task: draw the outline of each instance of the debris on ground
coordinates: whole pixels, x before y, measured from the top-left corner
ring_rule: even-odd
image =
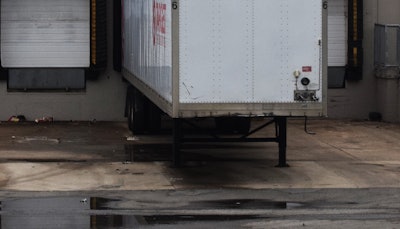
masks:
[[[35,119],[35,122],[38,123],[53,122],[53,117],[47,116],[37,119]]]
[[[14,142],[23,144],[30,143],[45,143],[58,144],[62,141],[61,140],[60,138],[49,138],[46,136],[25,136],[23,137],[15,136],[10,137],[12,138]]]
[[[8,120],[8,122],[21,122],[26,121],[26,119],[24,115],[19,115],[15,116],[11,116]]]
[[[138,137],[132,136],[127,136],[126,140],[129,141],[137,141],[140,139]]]

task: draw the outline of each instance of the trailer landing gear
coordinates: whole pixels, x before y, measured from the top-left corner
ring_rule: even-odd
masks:
[[[279,162],[277,166],[278,167],[289,167],[289,166],[286,161],[286,157],[287,137],[287,117],[275,117],[275,120],[277,128],[276,136],[278,144],[279,150]]]
[[[193,127],[201,129],[189,120],[177,118],[173,119],[173,132],[172,163],[174,167],[183,167],[183,161],[181,148],[184,143],[190,142],[194,143],[195,142],[274,142],[278,143],[279,151],[279,158],[277,167],[289,167],[286,160],[287,134],[287,117],[275,117],[267,122],[251,131],[237,138],[227,138],[218,136],[213,133],[209,133],[210,137],[206,138],[200,137],[193,138],[185,137],[184,131],[182,127],[182,123],[185,123]],[[274,123],[275,125],[275,137],[269,138],[253,138],[249,136]]]

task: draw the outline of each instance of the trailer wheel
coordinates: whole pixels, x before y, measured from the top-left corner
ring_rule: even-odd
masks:
[[[130,96],[126,97],[129,98],[128,105],[128,126],[131,131],[135,134],[143,134],[146,130],[146,118],[145,113],[144,102],[145,98],[144,97],[139,91],[135,89],[130,91]]]
[[[244,117],[217,117],[216,119],[215,117],[215,122],[217,130],[219,133],[228,134],[246,134],[250,131],[251,119],[252,118]]]
[[[134,114],[134,105],[132,104],[132,100],[129,100],[127,104],[127,114],[128,124],[129,130],[133,131]]]
[[[146,103],[147,107],[146,111],[147,123],[148,130],[150,134],[155,134],[160,132],[161,126],[161,119],[162,111],[151,101],[147,99]]]
[[[132,120],[133,122],[132,114],[132,110],[131,112],[132,106],[133,95],[135,88],[131,85],[129,85],[127,89],[125,104],[125,117],[127,117],[128,125],[129,130],[132,130]]]

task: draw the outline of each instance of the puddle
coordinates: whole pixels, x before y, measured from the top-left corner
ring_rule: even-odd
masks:
[[[190,201],[186,198],[181,198],[166,200],[159,198],[154,199],[153,192],[149,197],[147,192],[143,197],[137,196],[122,197],[111,198],[76,196],[72,197],[53,197],[4,199],[0,203],[0,229],[18,228],[44,228],[80,229],[103,228],[139,228],[150,225],[160,226],[167,225],[171,229],[175,225],[196,225],[200,228],[212,228],[218,223],[228,223],[225,225],[234,225],[242,221],[270,220],[278,216],[268,212],[285,212],[281,217],[287,217],[291,209],[299,209],[306,211],[311,209],[310,216],[314,218],[315,210],[324,207],[320,210],[335,208],[347,211],[349,207],[358,203],[352,202],[335,203],[336,205],[332,207],[332,203],[307,202],[273,201],[266,199],[215,199],[200,201]],[[299,217],[295,210],[294,217]],[[336,213],[333,217],[337,217]]]
[[[255,215],[155,215],[153,216],[145,216],[143,217],[146,222],[146,224],[175,224],[179,222],[208,221],[219,221],[217,222],[225,221],[229,221],[248,220],[266,218],[261,216]]]
[[[109,209],[106,204],[117,202],[121,200],[115,199],[111,199],[95,197],[45,197],[43,198],[26,198],[14,199],[2,200],[0,203],[2,213],[4,214],[4,212],[9,213],[17,212],[24,213],[31,213],[40,214],[44,212],[59,211],[65,212],[79,210],[77,211],[88,210],[102,210]]]
[[[148,224],[143,217],[139,216],[115,215],[98,215],[94,216],[90,216],[90,227],[86,227],[89,228],[95,229],[100,228],[136,228],[139,226]]]
[[[231,199],[227,200],[214,200],[210,201],[190,202],[190,206],[197,209],[205,208],[222,209],[278,209],[276,210],[283,209],[296,209],[305,207],[305,204],[296,202],[287,202],[273,201],[262,199]]]
[[[212,209],[231,210],[235,209],[252,210],[256,209],[271,210],[298,209],[309,207],[310,205],[305,203],[297,202],[275,201],[264,199],[230,199],[226,200],[217,200],[195,201],[189,202],[188,205],[185,205],[185,209],[195,210],[200,209]],[[85,201],[90,201],[90,210],[128,210],[130,209],[122,208],[120,207],[123,200],[118,199],[96,198],[90,198]],[[173,207],[169,206],[168,209],[174,209]],[[140,202],[141,204],[145,204],[147,202]],[[154,206],[154,203],[149,203],[153,206]]]
[[[48,198],[27,198],[3,200],[0,204],[1,208],[0,215],[1,228],[44,228],[74,228],[78,229],[101,228],[136,228],[141,225],[154,225],[171,224],[183,222],[229,221],[259,219],[262,216],[252,215],[223,215],[217,214],[181,215],[159,215],[147,214],[141,215],[117,214],[122,212],[126,212],[130,209],[118,209],[118,204],[123,200],[92,197],[52,197]],[[245,200],[234,200],[232,203],[215,201],[203,202],[203,206],[208,205],[224,206],[228,207],[232,205],[237,206],[237,202],[245,203]],[[114,206],[114,209],[109,206]],[[133,210],[138,210],[134,207]],[[113,212],[117,213],[114,216]],[[258,201],[254,200],[254,203]]]
[[[76,229],[101,228],[118,228],[122,227],[131,228],[135,227],[140,224],[140,217],[132,216],[127,216],[107,214],[93,214],[93,210],[103,210],[108,208],[102,206],[106,203],[119,200],[100,198],[78,197],[55,197],[53,198],[26,198],[5,200],[1,201],[1,212],[0,216],[1,228],[9,229],[10,228],[44,228],[63,228],[68,229],[72,228]]]

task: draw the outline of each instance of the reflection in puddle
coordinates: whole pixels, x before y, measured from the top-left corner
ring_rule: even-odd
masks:
[[[260,219],[262,218],[261,216],[253,215],[155,215],[151,216],[147,216],[143,217],[146,223],[147,224],[151,225],[160,224],[175,224],[179,222],[185,222],[206,221],[213,221],[217,222],[226,221],[249,220],[256,219]]]
[[[140,217],[132,216],[97,214],[98,210],[107,209],[106,204],[114,200],[102,198],[70,197],[59,197],[55,198],[30,198],[3,200],[1,203],[1,227],[6,229],[13,228],[17,229],[24,228],[30,229],[37,228],[45,229],[49,228],[76,229],[103,228],[117,228],[124,227],[131,228],[143,223]]]
[[[262,199],[230,199],[226,200],[215,200],[209,201],[193,202],[190,204],[198,208],[205,208],[228,209],[270,209],[274,210],[274,209],[278,210],[283,209],[293,209],[302,208],[306,206],[302,203],[289,202],[281,201],[273,201]]]
[[[99,228],[137,228],[137,226],[142,225],[146,225],[145,221],[144,221],[143,217],[136,216],[116,215],[97,215],[95,216],[91,216],[90,219],[90,228],[96,229]]]
[[[136,228],[142,225],[149,225],[178,224],[184,222],[201,222],[250,220],[266,218],[266,216],[246,214],[197,214],[193,215],[173,214],[150,214],[152,213],[130,215],[128,210],[138,210],[135,206],[130,209],[122,208],[124,200],[90,197],[51,197],[49,198],[27,198],[3,200],[1,204],[0,220],[2,229],[19,228],[26,228],[30,229],[37,228],[45,229],[49,228],[76,229],[105,228]],[[230,199],[227,200],[192,201],[184,208],[190,210],[202,209],[200,210],[209,209],[228,210],[235,209],[239,210],[258,209],[276,209],[278,210],[304,208],[304,204],[300,203],[282,202],[276,202],[259,199]],[[173,211],[174,207],[167,208]]]

